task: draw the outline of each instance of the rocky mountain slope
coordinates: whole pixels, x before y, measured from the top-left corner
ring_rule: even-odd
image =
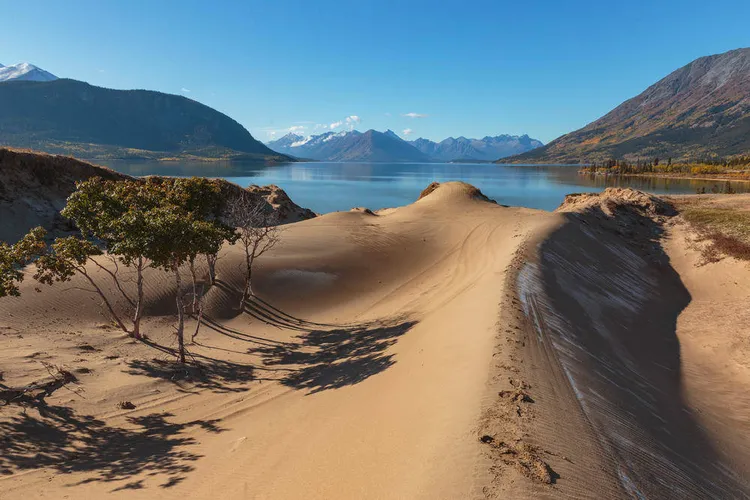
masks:
[[[111,90],[68,79],[60,79],[46,82],[22,81],[0,82],[0,145],[67,154],[88,158],[160,158],[180,156],[191,157],[289,161],[288,157],[277,154],[253,138],[249,132],[233,119],[209,107],[185,97],[144,90]]]
[[[708,158],[721,158],[750,152],[750,47],[698,59],[670,74],[637,96],[625,102],[601,118],[581,129],[565,135],[538,149],[509,158],[507,162],[552,163],[572,163],[602,161],[608,159],[668,158],[697,161]]]

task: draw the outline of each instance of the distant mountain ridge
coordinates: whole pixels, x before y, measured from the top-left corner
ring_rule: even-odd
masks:
[[[700,58],[673,72],[635,97],[626,101],[604,116],[581,129],[562,136],[541,148],[503,160],[508,162],[539,163],[586,163],[610,159],[667,158],[690,161],[712,158],[723,158],[750,152],[750,47]]]
[[[4,66],[0,63],[0,82],[15,80],[32,81],[50,81],[57,80],[58,77],[38,67],[26,62],[24,62],[10,66]]]
[[[495,137],[487,136],[481,139],[474,139],[462,137],[455,138],[450,137],[438,143],[421,138],[410,142],[415,147],[435,160],[448,161],[463,159],[492,161],[501,158],[525,152],[543,146],[543,142],[531,138],[527,135],[513,136],[504,134]]]
[[[273,150],[296,157],[327,161],[401,161],[424,162],[449,161],[461,159],[491,161],[500,157],[523,152],[542,145],[540,141],[530,138],[526,135],[520,136],[503,135],[495,137],[486,137],[482,139],[449,138],[437,143],[422,138],[412,141],[406,141],[390,130],[379,132],[371,130],[364,133],[354,130],[346,132],[327,132],[319,135],[303,136],[298,134],[290,133],[266,144]]]
[[[300,158],[328,161],[417,162],[427,162],[431,161],[430,157],[421,152],[389,130],[385,132],[370,130],[363,133],[355,130],[345,132],[327,132],[322,134],[305,137],[290,133],[279,139],[266,144],[273,150]]]
[[[288,157],[274,152],[258,141],[243,127],[233,119],[207,106],[186,97],[145,90],[116,90],[97,87],[83,82],[66,79],[57,79],[50,81],[8,81],[0,83],[0,146],[35,149],[45,152],[67,154],[90,159],[125,158],[149,158],[154,159],[180,157],[289,161]]]

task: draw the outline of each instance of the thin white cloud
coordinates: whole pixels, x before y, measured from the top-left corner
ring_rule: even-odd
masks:
[[[330,124],[329,127],[332,130],[341,127],[344,123],[343,121],[338,121]]]
[[[181,90],[183,93],[190,93],[191,91],[191,90],[184,87],[182,87]]]
[[[316,124],[314,128],[315,130],[322,129],[328,129],[329,127],[329,125],[325,124]]]
[[[355,125],[361,123],[361,119],[359,116],[355,115],[349,115],[345,120],[347,124],[350,131],[354,129]]]
[[[411,112],[410,113],[406,113],[402,115],[402,116],[410,118],[423,118],[428,116],[427,114],[423,114]]]
[[[289,127],[288,131],[293,133],[305,131],[304,130],[308,127],[300,125],[295,125],[297,126],[293,126]]]
[[[391,117],[392,116],[390,112],[387,112],[383,114],[387,117]]]
[[[408,136],[412,134],[413,132],[414,131],[410,128],[407,128],[403,130],[403,134],[404,136]]]
[[[105,70],[103,69],[98,69],[97,71],[100,73],[105,73]]]

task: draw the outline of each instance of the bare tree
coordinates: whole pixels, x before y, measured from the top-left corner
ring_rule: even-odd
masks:
[[[240,311],[249,297],[253,295],[252,284],[253,267],[255,260],[275,246],[280,240],[281,229],[278,225],[278,216],[269,205],[260,200],[254,200],[248,195],[243,195],[234,200],[229,207],[228,215],[230,224],[236,228],[238,239],[238,244],[243,248],[245,256],[245,277],[241,300],[239,305]]]

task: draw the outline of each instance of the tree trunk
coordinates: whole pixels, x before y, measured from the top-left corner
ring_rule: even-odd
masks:
[[[177,330],[178,350],[179,362],[183,364],[186,362],[184,340],[184,311],[183,296],[181,288],[181,278],[178,265],[174,265],[174,269],[177,289],[176,292],[176,302],[178,313],[178,325]]]
[[[207,254],[205,255],[207,262],[209,274],[209,283],[211,286],[215,285],[216,275],[216,265],[218,254]]]
[[[89,282],[94,288],[98,294],[104,302],[112,317],[116,322],[121,329],[126,333],[130,333],[127,329],[123,322],[117,314],[114,309],[114,308],[101,289],[97,285],[93,279],[85,272],[85,268],[79,269],[79,271]]]
[[[198,311],[197,322],[195,330],[191,338],[191,343],[197,337],[202,321],[203,313],[204,309],[203,304],[204,288],[205,287],[201,286],[201,291],[200,295],[201,297],[198,303]]]
[[[251,262],[247,270],[247,274],[246,295],[246,299],[253,295],[252,284],[252,262]]]
[[[197,294],[197,281],[195,267],[195,259],[191,258],[189,261],[189,267],[191,276],[192,286],[192,297],[191,314],[195,314],[197,310],[198,297]]]
[[[251,282],[252,262],[251,257],[249,253],[249,249],[247,248],[245,249],[246,255],[246,270],[245,281],[242,293],[241,302],[240,300],[239,310],[242,311],[249,296],[251,288]]]
[[[143,269],[144,265],[143,261],[143,257],[139,257],[136,270],[137,272],[137,282],[136,280],[137,290],[136,308],[133,321],[134,325],[133,330],[133,337],[137,339],[141,339],[140,326],[141,319],[143,312],[143,293]]]

